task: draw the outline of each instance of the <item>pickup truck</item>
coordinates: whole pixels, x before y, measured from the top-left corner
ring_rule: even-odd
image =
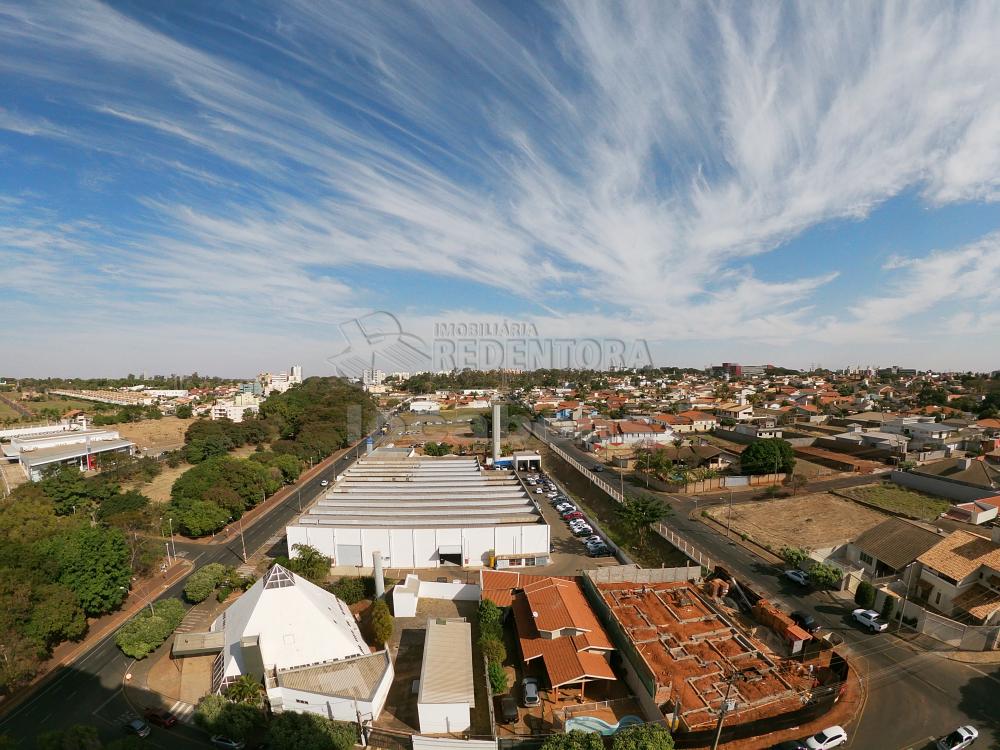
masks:
[[[888,627],[888,623],[881,619],[879,614],[873,610],[859,609],[853,610],[852,615],[855,620],[873,633],[884,632]]]

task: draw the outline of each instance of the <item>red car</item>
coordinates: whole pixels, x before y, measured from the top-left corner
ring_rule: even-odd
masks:
[[[578,511],[574,511],[562,516],[563,520],[568,521],[584,518],[584,514]]]
[[[144,715],[145,719],[150,723],[165,728],[171,728],[177,723],[177,719],[174,715],[167,711],[150,707],[145,710]]]

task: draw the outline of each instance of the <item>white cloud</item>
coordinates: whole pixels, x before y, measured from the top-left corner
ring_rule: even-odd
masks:
[[[100,235],[24,225],[8,228],[4,253],[46,248],[6,284],[26,291],[70,263],[67,246],[114,257],[106,263],[149,310],[176,303],[233,319],[264,315],[294,324],[304,319],[329,321],[365,306],[367,291],[339,278],[342,268],[367,268],[375,288],[380,269],[431,273],[452,284],[474,281],[491,286],[511,306],[537,295],[561,314],[560,325],[646,328],[645,338],[675,340],[746,338],[774,342],[897,334],[907,318],[945,300],[944,283],[964,284],[959,306],[977,297],[981,276],[966,270],[968,250],[886,261],[882,269],[891,281],[884,299],[847,301],[842,309],[816,309],[814,295],[837,276],[835,261],[800,258],[801,270],[766,279],[754,271],[753,259],[824,220],[863,217],[885,199],[915,188],[931,203],[997,199],[1000,186],[1000,50],[1000,6],[995,3],[741,4],[566,2],[523,23],[501,6],[288,3],[271,17],[215,20],[179,29],[166,20],[138,19],[97,2],[0,8],[0,70],[22,81],[43,81],[68,122],[0,109],[0,128],[69,141],[172,173],[170,182],[138,196],[140,221]],[[227,23],[239,24],[246,37],[223,53]],[[987,329],[988,316],[957,309],[954,317]],[[978,258],[994,285],[1000,273],[982,248]],[[99,290],[109,274],[88,273],[81,284]],[[187,179],[199,189],[180,192]]]

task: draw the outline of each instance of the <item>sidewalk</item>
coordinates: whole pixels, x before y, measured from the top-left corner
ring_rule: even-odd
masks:
[[[0,706],[0,715],[5,714],[20,704],[46,683],[59,668],[70,664],[86,652],[114,633],[117,629],[149,603],[189,573],[194,566],[189,560],[178,560],[163,573],[141,582],[130,591],[122,609],[99,618],[88,621],[88,633],[82,641],[62,643],[54,649],[52,657],[43,664],[35,678]]]

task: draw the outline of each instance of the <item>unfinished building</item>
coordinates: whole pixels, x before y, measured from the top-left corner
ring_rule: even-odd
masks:
[[[776,656],[761,642],[738,627],[724,608],[711,602],[699,589],[697,583],[686,581],[603,581],[591,579],[590,592],[600,597],[612,622],[608,633],[628,640],[624,651],[667,720],[680,732],[698,733],[713,729],[727,700],[726,725],[734,727],[797,712],[810,703],[826,678],[819,663],[808,665]],[[829,651],[824,660],[829,665]]]

